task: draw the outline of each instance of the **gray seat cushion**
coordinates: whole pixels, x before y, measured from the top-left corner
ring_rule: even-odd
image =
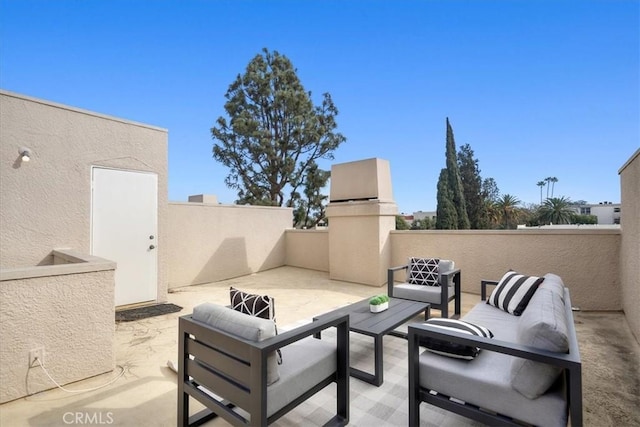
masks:
[[[279,366],[280,380],[267,388],[267,415],[270,416],[321,381],[337,371],[337,363],[336,346],[335,342],[328,342],[309,337],[282,348],[283,358],[283,364]]]
[[[406,283],[402,283],[400,284],[395,284],[393,290],[393,297],[398,298],[406,299],[433,304],[441,304],[441,290],[440,286],[417,285]],[[454,296],[455,292],[454,286],[450,285],[449,288],[449,295],[450,297]]]
[[[517,358],[504,354],[483,350],[471,361],[459,360],[437,355],[426,351],[420,355],[420,386],[425,387],[496,412],[511,416],[535,425],[556,426],[567,426],[566,404],[560,382],[543,395],[533,400],[515,391],[511,384],[511,366]],[[519,320],[522,319],[481,301],[465,316],[463,320],[487,327],[494,335],[494,339],[509,342],[517,342]]]
[[[230,334],[251,341],[258,342],[276,336],[276,326],[273,320],[265,319],[245,314],[227,307],[211,303],[204,303],[195,307],[192,315],[193,319]],[[269,385],[279,380],[279,374],[276,352],[272,352],[267,359],[267,384]]]
[[[419,356],[420,370],[419,381],[421,386],[470,403],[489,410],[508,415],[534,425],[555,426],[567,426],[566,404],[563,395],[562,384],[557,384],[555,388],[536,399],[532,400],[513,390],[510,381],[510,367],[514,357],[484,350],[472,361],[448,358],[425,351]]]

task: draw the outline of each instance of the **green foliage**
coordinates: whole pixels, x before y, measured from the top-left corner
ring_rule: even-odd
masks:
[[[448,184],[448,176],[447,169],[442,169],[439,177],[437,191],[437,206],[436,229],[457,229],[458,220],[457,215],[457,211],[453,202],[453,199],[450,188]]]
[[[598,224],[598,217],[594,215],[575,214],[573,220],[575,224],[594,224],[592,225]]]
[[[469,229],[470,225],[468,216],[462,182],[459,171],[453,131],[448,118],[446,120],[446,170],[448,175],[447,180],[450,191],[451,200],[453,205],[456,210],[457,216],[456,229]]]
[[[429,218],[423,218],[425,219],[420,219],[414,220],[411,224],[411,230],[423,230],[434,229],[435,227],[435,221]]]
[[[561,197],[559,198],[547,198],[539,208],[539,221],[543,224],[569,224],[573,222],[576,212],[571,207],[571,201],[567,198]]]
[[[369,304],[372,305],[379,305],[390,301],[389,297],[385,294],[380,294],[369,299]]]
[[[304,194],[305,198],[301,198],[297,192],[292,195],[292,203],[295,207],[294,212],[294,227],[299,228],[312,228],[325,219],[325,203],[328,197],[321,192],[330,177],[330,172],[319,169],[317,165],[314,161],[310,166],[307,174],[304,180]]]
[[[459,171],[463,189],[464,198],[466,205],[466,209],[471,229],[479,229],[484,228],[484,206],[482,190],[482,180],[478,164],[478,160],[473,157],[474,153],[469,144],[465,144],[460,148],[457,158]]]
[[[515,229],[520,216],[520,211],[518,205],[522,202],[516,197],[509,194],[505,194],[499,198],[496,205],[501,224],[504,229]]]
[[[395,219],[396,225],[395,229],[398,230],[409,230],[410,228],[409,224],[405,220],[401,215],[396,215]]]
[[[244,74],[238,75],[225,94],[226,102],[224,107],[229,119],[220,116],[211,131],[214,140],[213,157],[231,170],[225,180],[226,185],[238,191],[238,203],[294,207],[297,216],[296,224],[312,224],[320,214],[320,185],[326,183],[327,172],[317,170],[316,159],[333,159],[333,152],[347,139],[336,131],[337,125],[335,118],[338,112],[329,94],[325,92],[320,106],[314,106],[311,100],[311,93],[305,91],[290,60],[283,55],[263,49],[262,53],[255,56],[248,65]],[[304,186],[305,199],[297,192]]]

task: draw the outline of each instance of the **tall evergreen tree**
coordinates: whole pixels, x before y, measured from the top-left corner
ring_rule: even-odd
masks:
[[[459,172],[453,131],[448,118],[446,120],[446,160],[447,182],[450,191],[451,199],[456,211],[457,217],[456,229],[469,229],[470,225],[467,213],[462,181]]]
[[[464,199],[466,204],[466,210],[469,220],[470,228],[475,229],[479,229],[483,228],[483,218],[484,204],[482,194],[482,179],[480,175],[480,170],[478,164],[478,160],[474,158],[474,153],[469,144],[465,144],[460,149],[458,153],[458,163],[459,171],[463,188]]]
[[[237,190],[237,203],[293,207],[299,213],[307,212],[315,202],[302,199],[300,190],[307,184],[327,182],[318,175],[309,180],[307,176],[319,159],[333,159],[333,152],[347,139],[337,131],[336,118],[338,111],[328,93],[324,94],[320,105],[314,106],[311,99],[311,92],[305,91],[290,60],[286,56],[263,49],[262,53],[255,56],[248,65],[244,74],[238,75],[225,94],[227,101],[224,106],[228,119],[220,116],[211,131],[214,140],[213,157],[231,170],[225,180],[228,187]],[[304,190],[305,195],[313,194],[316,198],[316,189]]]
[[[448,172],[446,168],[441,170],[438,182],[437,189],[437,201],[436,224],[436,229],[457,229],[458,220],[456,207],[455,207],[448,182]]]
[[[294,211],[294,227],[299,228],[312,228],[325,219],[325,203],[328,197],[321,192],[330,177],[330,172],[320,169],[315,162],[310,166],[304,181],[304,197],[303,200],[297,192],[292,196],[293,200],[293,205],[297,207]]]

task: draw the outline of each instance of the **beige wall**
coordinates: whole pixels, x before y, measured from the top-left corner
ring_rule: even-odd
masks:
[[[181,286],[204,283],[236,277],[284,265],[286,252],[284,232],[292,226],[292,209],[288,208],[205,204],[199,203],[168,203],[168,232],[166,236],[166,244],[168,252],[169,287],[173,288]]]
[[[631,157],[620,170],[622,208],[621,213],[621,224],[622,232],[621,251],[620,274],[622,286],[622,306],[627,320],[636,339],[640,342],[640,312],[637,308],[640,304],[640,148]]]
[[[114,336],[114,281],[115,263],[95,257],[87,257],[71,252],[55,252],[56,265],[7,269],[0,270],[0,403],[55,387],[40,367],[29,368],[29,351],[44,346],[45,354],[44,364],[51,376],[62,385],[113,370],[115,361]]]
[[[584,310],[621,310],[619,267],[620,232],[616,230],[557,230],[495,231],[485,230],[445,231],[395,231],[391,233],[393,266],[405,264],[409,256],[434,257],[453,260],[462,272],[462,289],[467,292],[480,293],[480,279],[500,279],[507,270],[512,269],[526,274],[543,275],[549,272],[558,274],[572,293],[572,303]]]
[[[386,281],[386,272],[391,254],[389,238],[389,231],[395,229],[395,217],[397,210],[395,203],[387,203],[375,201],[355,201],[357,202],[330,203],[327,208],[327,216],[329,220],[329,274],[332,279],[358,283],[374,286],[382,286]]]
[[[316,230],[303,230],[291,229],[286,231],[285,235],[286,247],[286,257],[285,264],[291,266],[329,272],[329,234],[328,229]]]
[[[89,253],[90,247],[91,179],[91,166],[101,166],[158,173],[158,238],[159,245],[158,300],[166,300],[166,245],[162,244],[166,227],[167,185],[167,130],[157,128],[0,90],[0,230],[0,261],[3,268],[21,267],[50,264],[52,248],[70,247],[80,252]],[[32,159],[27,163],[20,163],[18,151],[22,145],[31,149]]]

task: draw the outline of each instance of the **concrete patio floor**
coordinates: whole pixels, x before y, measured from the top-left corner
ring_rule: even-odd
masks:
[[[180,312],[136,321],[116,324],[116,364],[124,370],[124,374],[116,379],[121,369],[65,386],[69,390],[91,389],[115,379],[113,383],[97,390],[73,394],[54,389],[0,405],[0,426],[112,425],[123,426],[174,426],[176,422],[176,375],[167,366],[167,360],[177,360],[177,318],[192,311],[194,306],[204,302],[228,303],[230,285],[250,292],[267,294],[275,298],[278,325],[292,325],[310,319],[315,315],[378,293],[386,293],[385,289],[329,280],[327,273],[289,267],[282,267],[277,269],[219,282],[176,289],[169,294],[169,302],[184,307]],[[618,312],[576,312],[575,317],[583,364],[583,384],[584,424],[588,426],[613,426],[640,425],[640,347],[633,337],[623,314]],[[478,295],[463,294],[463,313],[480,300]],[[352,414],[350,425],[359,426],[359,419]],[[392,425],[406,425],[407,419],[399,419]],[[450,425],[466,425],[465,421],[458,420]],[[225,425],[221,420],[215,420],[212,425]],[[427,420],[423,420],[423,425],[432,425]]]

